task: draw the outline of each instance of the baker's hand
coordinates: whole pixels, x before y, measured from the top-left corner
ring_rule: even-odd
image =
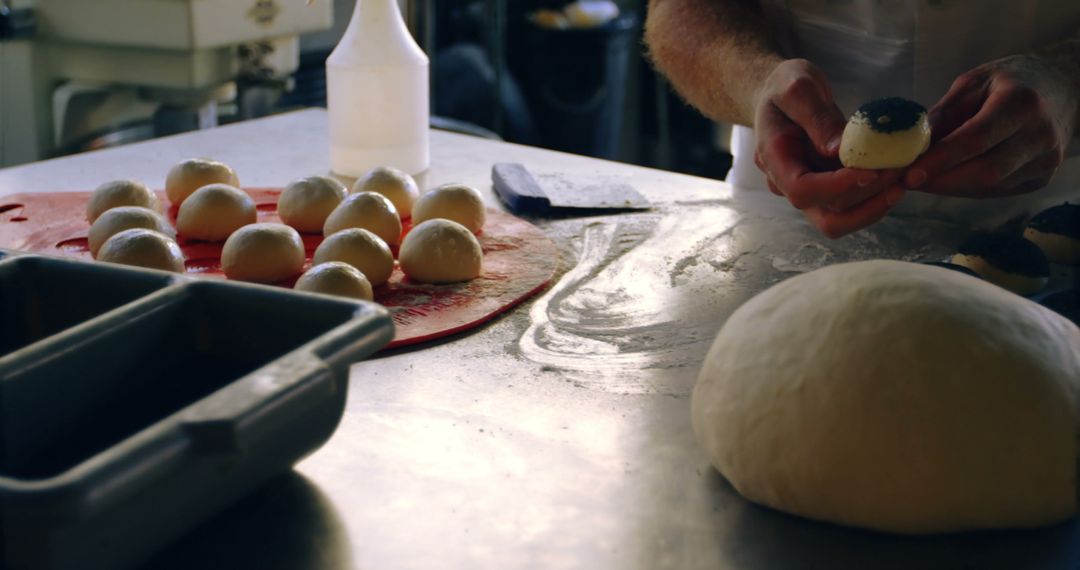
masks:
[[[838,150],[846,120],[834,101],[828,81],[822,72],[807,60],[792,59],[782,62],[771,72],[757,98],[754,126],[756,136],[755,163],[765,174],[771,191],[786,198],[806,215],[811,223],[829,237],[838,237],[867,226],[883,218],[902,196],[904,190],[898,183],[900,170],[874,171],[842,168],[838,159]]]
[[[1064,158],[1065,149],[1075,128],[1080,95],[1075,78],[1056,66],[1036,56],[1011,56],[985,64],[959,76],[945,96],[928,112],[935,142],[904,174],[904,183],[909,188],[942,195],[986,198],[1027,193],[1046,186]]]

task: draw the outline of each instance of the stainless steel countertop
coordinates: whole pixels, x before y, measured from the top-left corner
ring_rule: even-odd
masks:
[[[630,183],[658,206],[650,212],[578,218],[533,219],[562,249],[560,279],[544,293],[491,324],[450,339],[384,355],[352,368],[346,414],[332,440],[296,468],[159,554],[147,568],[912,568],[1080,568],[1080,545],[1075,521],[1050,529],[922,538],[888,536],[802,520],[747,503],[713,470],[691,434],[688,399],[702,358],[725,317],[747,298],[785,277],[831,263],[869,258],[940,259],[966,234],[963,229],[937,223],[892,219],[836,242],[819,236],[787,204],[771,195],[741,191],[721,182],[433,131],[433,164],[422,186],[457,181],[479,186],[494,207],[489,168],[496,161],[521,161],[547,184]],[[28,191],[87,190],[108,179],[131,176],[160,187],[171,164],[188,156],[210,156],[233,164],[245,186],[280,186],[297,177],[326,172],[326,114],[313,110],[0,171],[0,195]]]

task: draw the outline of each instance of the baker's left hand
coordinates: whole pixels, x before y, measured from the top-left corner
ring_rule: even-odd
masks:
[[[934,141],[929,150],[906,170],[903,180],[908,188],[936,194],[977,198],[987,198],[1032,192],[1047,185],[1062,161],[1076,126],[1080,95],[1077,78],[1059,65],[1037,56],[1022,55],[1008,57],[985,64],[961,75],[946,94],[929,112]]]

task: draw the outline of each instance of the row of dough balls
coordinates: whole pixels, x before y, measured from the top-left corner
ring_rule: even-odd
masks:
[[[485,210],[482,197],[474,188],[459,184],[447,184],[421,195],[414,179],[403,171],[386,167],[376,167],[358,179],[349,192],[337,179],[324,176],[312,176],[292,182],[283,190],[278,203],[278,212],[283,222],[301,232],[330,234],[347,227],[364,227],[374,232],[391,245],[399,245],[403,221],[411,217],[415,226],[429,219],[443,218],[458,222],[475,234],[481,231],[485,221]],[[166,181],[166,196],[178,207],[177,230],[186,238],[207,241],[222,241],[238,228],[254,222],[257,216],[255,205],[249,196],[238,188],[239,180],[234,170],[223,162],[197,158],[180,162],[169,171]],[[146,185],[134,180],[118,180],[101,185],[94,192],[87,205],[87,219],[92,225],[103,212],[115,207],[136,206],[160,212],[161,207],[155,194]]]
[[[238,188],[239,180],[234,170],[222,162],[197,158],[180,162],[169,171],[166,181],[166,195],[170,202],[178,206],[176,230],[186,238],[207,241],[224,241],[234,230],[256,221],[256,208],[250,197]],[[133,180],[118,180],[105,183],[94,190],[87,204],[86,217],[91,226],[89,245],[91,253],[96,256],[105,239],[123,229],[138,227],[155,230],[174,239],[176,234],[168,225],[161,216],[162,206],[153,191],[143,183]],[[104,223],[97,223],[103,214],[119,208],[142,208],[142,211],[122,210],[123,214],[114,214]],[[157,213],[156,219],[147,212]]]
[[[180,273],[185,272],[185,259],[176,241],[176,232],[160,212],[143,206],[118,206],[102,212],[91,224],[88,234],[88,248],[92,256],[99,261],[137,266]]]
[[[188,239],[216,242],[223,241],[239,228],[256,222],[257,212],[253,200],[239,188],[239,180],[234,170],[222,162],[198,158],[183,161],[171,168],[166,178],[166,195],[171,203],[178,207],[176,229],[179,234]],[[115,207],[141,207],[161,213],[161,207],[156,196],[146,185],[134,180],[120,180],[100,185],[92,194],[87,207],[87,220],[93,225],[101,214]]]
[[[415,226],[430,219],[447,219],[459,223],[475,234],[480,233],[486,220],[485,208],[482,197],[476,189],[462,184],[445,184],[421,195],[414,179],[403,171],[386,167],[376,167],[357,179],[350,191],[334,177],[312,176],[292,182],[283,190],[277,205],[278,213],[284,223],[306,233],[322,233],[327,236],[347,227],[363,227],[374,232],[390,245],[399,245],[402,229],[402,222],[411,218]]]
[[[255,224],[256,208],[250,197],[239,189],[236,173],[222,162],[191,158],[175,166],[167,176],[166,195],[178,207],[177,228],[184,237],[206,241],[225,241],[221,265],[229,279],[273,283],[294,277],[303,267],[303,244],[297,232],[323,230],[327,238],[316,252],[312,270],[297,282],[297,288],[372,299],[371,288],[387,281],[394,266],[389,244],[399,245],[401,230],[399,211],[411,213],[416,226],[401,246],[402,271],[414,280],[438,284],[473,279],[480,274],[482,252],[474,234],[482,229],[485,215],[482,199],[476,190],[462,185],[445,185],[420,197],[413,177],[393,168],[375,168],[357,181],[350,197],[342,184],[333,178],[316,176],[292,182],[279,199],[279,213],[286,224]],[[154,193],[138,181],[124,180],[104,184],[94,191],[87,208],[87,217],[92,223],[88,241],[92,255],[101,260],[183,272],[183,256],[175,242],[176,234],[160,214],[160,206]],[[112,237],[129,230],[137,230],[138,240],[127,234],[116,242],[122,246],[103,247]]]
[[[226,239],[221,256],[221,267],[228,278],[242,281],[272,284],[287,280],[301,273],[305,260],[305,251],[300,235],[294,228],[278,223],[252,223],[239,228]],[[108,238],[96,252],[96,260],[177,272],[185,270],[183,254],[168,232],[171,228],[160,228],[156,230],[141,228],[125,229]],[[365,274],[352,265],[339,261],[320,262],[323,252],[316,254],[315,266],[300,277],[295,285],[295,289],[356,298],[371,301],[374,297],[372,283]],[[385,243],[365,230],[354,230],[368,235],[372,243],[376,243],[385,249],[386,270],[367,269],[379,285],[386,280],[393,267],[393,260]],[[98,220],[132,216],[152,218],[159,215],[145,208],[124,207],[106,211]],[[367,266],[378,267],[375,258],[367,258]]]
[[[92,256],[99,261],[144,267],[173,272],[185,271],[184,257],[176,241],[176,233],[161,213],[162,207],[157,197],[151,189],[139,181],[126,179],[107,182],[96,188],[87,203],[86,218],[91,225],[88,235],[88,248]]]
[[[176,231],[171,227],[162,214],[162,206],[154,192],[144,184],[135,180],[120,180],[108,182],[95,189],[87,203],[86,218],[91,225],[88,235],[88,249],[96,260],[177,272],[184,272],[184,257],[176,241],[177,229],[184,237],[219,242],[244,225],[256,222],[255,205],[246,194],[237,188],[239,180],[232,168],[221,162],[204,159],[188,159],[174,166],[167,175],[166,194],[170,202],[179,206]]]
[[[88,243],[91,253],[97,260],[175,272],[184,272],[184,257],[175,239],[175,233],[160,214],[148,208],[135,206],[122,206],[107,210],[97,217],[89,232]],[[253,223],[241,227],[226,238],[222,253],[222,268],[230,279],[267,283],[276,283],[290,278],[301,272],[305,259],[303,243],[298,232],[289,226],[275,223]],[[352,265],[338,261],[319,262],[332,248],[322,248],[316,254],[314,267],[303,275],[296,283],[296,289],[369,300],[373,300],[373,286],[364,273]],[[384,257],[361,255],[363,266],[376,281],[375,285],[385,282],[393,268],[393,259],[386,244],[366,230],[346,230],[342,235],[358,233],[377,249],[381,248]],[[326,240],[331,244],[343,242]]]
[[[216,161],[199,158],[193,158],[181,162],[170,169],[166,179],[166,195],[170,202],[179,206],[198,190],[205,186],[220,184],[227,185],[235,188],[239,186],[239,180],[234,170],[226,164]],[[161,204],[152,190],[144,184],[135,180],[125,179],[107,182],[94,190],[87,204],[86,213],[87,221],[92,224],[103,213],[115,207],[128,206],[138,206],[161,212]]]
[[[343,230],[357,228],[367,230],[391,246],[401,246],[400,259],[403,271],[414,280],[433,283],[464,281],[479,276],[483,251],[474,235],[482,230],[486,216],[482,195],[473,188],[459,184],[447,184],[421,195],[414,179],[403,171],[386,167],[376,167],[360,177],[349,192],[337,179],[325,176],[312,176],[297,180],[286,186],[278,200],[278,213],[284,223],[298,231],[308,233],[321,232],[329,237]],[[223,181],[235,182],[237,177],[230,167],[218,162],[195,159],[180,163],[171,170],[167,184],[167,194],[174,203],[179,202],[177,228],[181,236],[207,241],[219,241],[256,220],[255,205],[245,193]],[[401,242],[402,220],[410,217],[416,226],[405,243]],[[386,280],[378,276],[372,284],[377,286]],[[239,256],[236,262],[243,266],[245,256]],[[268,239],[265,243],[285,243]]]
[[[167,175],[165,193],[170,202],[177,206],[176,231],[187,239],[215,242],[223,241],[242,226],[255,223],[257,216],[256,206],[251,198],[239,188],[239,179],[234,170],[222,162],[199,158],[183,160],[171,168]],[[135,180],[120,180],[100,185],[92,195],[87,206],[87,219],[92,225],[102,213],[117,207],[141,207],[161,213],[161,207],[155,194],[145,185]]]
[[[337,179],[321,176],[303,178],[288,185],[279,198],[278,213],[283,222],[301,231],[312,233],[321,231],[326,238],[315,254],[314,264],[330,261],[342,261],[355,267],[371,278],[374,272],[376,286],[388,278],[394,266],[390,246],[400,246],[399,262],[403,271],[410,279],[428,283],[446,283],[466,281],[479,276],[482,266],[482,248],[474,235],[482,231],[487,216],[482,197],[476,189],[460,184],[445,184],[421,195],[414,179],[406,173],[392,168],[376,167],[359,178],[349,192]],[[402,240],[402,222],[410,218],[415,226]]]

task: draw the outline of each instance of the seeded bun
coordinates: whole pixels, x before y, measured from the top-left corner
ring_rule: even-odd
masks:
[[[1035,244],[1021,237],[1006,233],[997,232],[977,234],[962,244],[950,261],[955,264],[967,267],[988,281],[1020,295],[1031,295],[1043,289],[1049,280],[1050,268],[1045,255]]]
[[[930,145],[931,132],[926,110],[921,104],[898,97],[891,97],[872,101],[861,106],[850,118],[843,132],[839,154],[841,162],[846,168],[871,169],[902,168],[911,165]]]

